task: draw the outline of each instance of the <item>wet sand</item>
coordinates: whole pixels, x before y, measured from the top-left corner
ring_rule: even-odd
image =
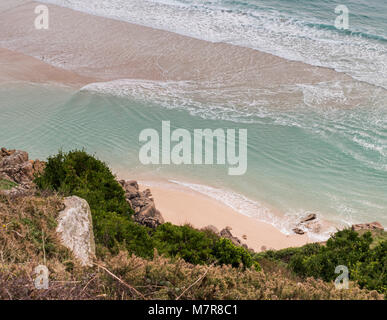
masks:
[[[92,81],[96,81],[93,78],[81,76],[73,72],[63,69],[54,67],[35,58],[19,53],[5,49],[0,48],[0,82],[11,82],[20,81],[38,83],[54,83],[77,87],[81,87]]]
[[[202,82],[205,87],[207,82],[222,84],[224,86],[246,86],[254,88],[269,88],[299,84],[310,84],[328,81],[351,81],[350,77],[330,69],[315,67],[299,62],[290,61],[252,49],[221,43],[213,43],[133,24],[91,15],[48,4],[50,19],[49,30],[36,30],[34,26],[35,8],[39,3],[32,1],[7,1],[0,3],[0,47],[34,57],[54,66],[75,72],[80,75],[93,78],[97,81],[106,81],[118,79],[139,79],[171,81],[185,80]]]

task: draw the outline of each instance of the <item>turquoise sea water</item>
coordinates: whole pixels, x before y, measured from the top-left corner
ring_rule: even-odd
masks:
[[[168,109],[161,105],[126,97],[118,97],[49,86],[29,85],[6,85],[0,88],[0,112],[1,129],[0,144],[8,147],[28,150],[33,158],[44,158],[57,152],[60,147],[66,150],[83,147],[107,162],[118,172],[124,172],[129,177],[149,176],[153,175],[185,183],[192,188],[221,200],[245,214],[271,222],[285,232],[289,226],[289,219],[309,211],[317,212],[321,217],[336,222],[352,222],[377,220],[387,225],[387,189],[387,112],[384,106],[342,110],[335,109],[324,111],[305,109],[282,111],[266,109],[266,114],[251,116],[250,123],[217,119],[206,119],[183,109]],[[139,132],[146,128],[155,128],[161,132],[161,120],[170,120],[172,128],[186,128],[192,132],[196,128],[248,128],[248,169],[245,176],[228,176],[226,167],[221,165],[206,166],[142,165],[138,159],[139,144],[138,139]],[[279,209],[287,215],[280,220],[270,213],[270,206]]]
[[[334,9],[342,1],[248,0],[233,1],[227,0],[134,0],[130,1],[118,0],[105,1],[93,0],[43,0],[86,12],[167,30],[214,42],[225,42],[265,51],[288,59],[331,68],[350,75],[355,81],[323,83],[312,85],[300,84],[280,89],[292,94],[296,92],[302,99],[298,102],[275,100],[277,91],[253,90],[237,83],[229,87],[222,87],[221,83],[202,84],[186,82],[156,82],[126,79],[107,83],[91,84],[78,91],[63,87],[26,84],[9,84],[0,86],[0,145],[29,151],[32,158],[44,158],[62,149],[85,148],[107,162],[117,172],[123,173],[128,177],[150,179],[154,177],[165,178],[216,198],[242,213],[272,223],[285,232],[289,232],[293,220],[306,212],[316,212],[321,217],[341,225],[359,222],[379,221],[387,227],[387,2],[382,0],[345,1],[350,13],[349,30],[337,30],[334,26],[336,15]],[[138,159],[139,144],[138,137],[141,130],[147,128],[161,129],[161,120],[169,120],[173,128],[199,129],[244,128],[248,129],[248,170],[244,176],[228,176],[226,166],[143,166]],[[273,214],[271,207],[281,212],[280,216]]]

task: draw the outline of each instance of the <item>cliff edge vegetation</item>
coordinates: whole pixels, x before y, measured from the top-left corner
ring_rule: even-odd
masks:
[[[0,299],[382,299],[386,287],[385,268],[386,240],[379,240],[374,246],[372,234],[345,230],[337,234],[325,245],[318,244],[278,251],[270,251],[258,254],[235,244],[209,229],[198,230],[189,225],[180,226],[164,223],[152,229],[133,220],[135,212],[125,197],[125,192],[106,164],[83,151],[76,150],[68,153],[61,152],[49,158],[43,169],[36,173],[33,184],[24,193],[11,184],[11,191],[16,188],[18,192],[1,192],[0,200]],[[64,208],[63,199],[69,196],[77,196],[87,201],[90,206],[96,247],[96,255],[91,266],[84,266],[77,260],[72,251],[63,245],[57,232],[58,215]],[[337,290],[332,280],[331,266],[336,263],[347,263],[350,268],[350,284],[348,290]],[[43,264],[49,268],[49,289],[39,290],[34,285],[35,267]],[[9,183],[16,183],[8,179]]]

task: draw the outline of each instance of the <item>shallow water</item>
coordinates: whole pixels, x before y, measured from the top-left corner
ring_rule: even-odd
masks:
[[[289,232],[290,222],[297,216],[311,211],[318,213],[320,217],[339,224],[377,220],[387,226],[387,110],[381,101],[370,101],[368,106],[345,109],[334,108],[328,109],[303,107],[284,109],[265,107],[242,110],[217,110],[213,113],[202,105],[186,105],[167,108],[168,104],[164,101],[133,96],[120,97],[92,92],[85,89],[78,91],[62,87],[22,84],[0,86],[0,121],[1,125],[0,146],[27,150],[33,158],[44,158],[57,152],[59,148],[66,150],[83,147],[109,164],[115,171],[137,179],[155,177],[176,181],[220,200],[242,213],[272,223],[285,232]],[[154,128],[161,131],[161,120],[170,120],[172,128],[184,128],[193,133],[193,129],[242,128],[248,129],[248,172],[242,176],[229,176],[225,165],[159,165],[143,166],[138,159],[139,144],[138,137],[141,129]],[[280,219],[269,208],[274,208],[281,212]]]
[[[387,88],[387,2],[383,0],[369,0],[365,1],[351,0],[345,2],[338,0],[313,1],[307,0],[213,0],[206,1],[198,0],[111,0],[107,1],[93,0],[43,0],[43,2],[56,4],[89,13],[174,32],[209,41],[230,43],[255,49],[273,54],[287,59],[300,61],[314,65],[328,67],[348,74],[356,79]],[[341,13],[335,13],[335,8],[343,3],[347,6],[349,13],[349,24],[347,30],[340,30],[335,27],[335,19]]]

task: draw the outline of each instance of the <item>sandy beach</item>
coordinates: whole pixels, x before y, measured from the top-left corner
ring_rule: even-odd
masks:
[[[162,185],[151,184],[150,188],[157,208],[158,208],[166,221],[178,225],[190,224],[199,229],[203,228],[209,225],[215,226],[219,231],[227,227],[231,227],[231,233],[257,252],[267,249],[279,249],[304,245],[310,241],[307,235],[285,235],[271,225],[246,216],[239,213],[222,203],[200,193],[187,188],[166,183]],[[141,185],[142,190],[148,187],[145,185]]]

